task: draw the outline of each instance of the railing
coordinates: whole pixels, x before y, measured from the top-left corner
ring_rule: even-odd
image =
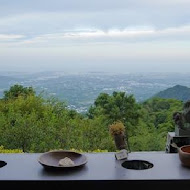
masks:
[[[107,189],[111,188],[120,189],[128,189],[129,187],[145,189],[152,189],[156,187],[163,188],[169,187],[174,189],[178,187],[181,189],[190,186],[190,169],[181,164],[178,154],[174,153],[170,154],[162,152],[130,152],[127,159],[121,160],[116,160],[115,153],[90,153],[84,154],[87,156],[88,162],[81,167],[73,168],[65,170],[46,170],[38,161],[38,159],[41,154],[35,153],[27,154],[29,153],[7,154],[0,154],[0,159],[8,164],[0,168],[0,186],[4,185],[13,189],[22,187],[29,188],[41,187],[45,188],[48,187],[61,189],[77,189],[81,187],[84,189]],[[144,161],[144,164],[150,163],[152,167],[137,169],[139,168],[126,168],[124,162],[129,161],[136,161],[139,160]]]

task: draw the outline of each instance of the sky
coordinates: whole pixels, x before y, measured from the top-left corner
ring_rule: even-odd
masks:
[[[0,0],[0,63],[1,71],[45,71],[88,72],[120,72],[124,73],[133,72],[186,72],[190,70],[190,0],[85,0]]]

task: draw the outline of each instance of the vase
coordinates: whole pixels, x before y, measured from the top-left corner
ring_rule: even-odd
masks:
[[[114,137],[115,144],[117,149],[119,150],[126,149],[125,135],[123,134],[115,134]]]

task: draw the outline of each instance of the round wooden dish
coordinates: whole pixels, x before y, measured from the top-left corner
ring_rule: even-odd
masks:
[[[87,157],[84,155],[73,151],[63,150],[55,150],[57,151],[52,151],[44,153],[38,158],[38,162],[43,166],[48,169],[60,169],[73,168],[85,165],[87,162]],[[65,158],[66,157],[67,157],[71,159],[74,163],[74,165],[72,166],[60,166],[59,163],[60,160]]]

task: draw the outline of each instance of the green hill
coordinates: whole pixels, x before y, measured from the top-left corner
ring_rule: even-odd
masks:
[[[175,99],[180,100],[186,102],[184,101],[190,100],[190,88],[186,87],[187,86],[176,85],[176,86],[169,88],[165,90],[161,91],[154,96],[155,97],[157,97],[169,99]]]

